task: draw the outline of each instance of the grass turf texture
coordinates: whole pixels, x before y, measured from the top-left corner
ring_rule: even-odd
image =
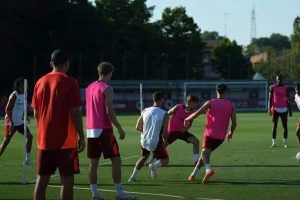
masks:
[[[192,146],[181,141],[177,141],[168,148],[170,156],[170,166],[158,170],[158,179],[154,180],[150,178],[149,168],[143,168],[139,175],[137,183],[127,183],[128,179],[138,158],[140,151],[139,134],[134,128],[138,115],[120,115],[119,119],[127,134],[125,141],[119,141],[121,155],[123,159],[122,166],[122,173],[124,189],[131,192],[150,193],[150,194],[132,194],[139,199],[145,200],[164,199],[206,199],[298,199],[300,194],[300,165],[295,159],[296,152],[300,151],[300,146],[296,143],[295,129],[299,114],[295,113],[293,117],[288,119],[289,130],[288,149],[284,148],[282,144],[282,127],[279,123],[277,141],[278,147],[271,149],[271,118],[265,113],[239,113],[238,118],[238,127],[231,144],[226,142],[212,154],[211,161],[216,173],[211,179],[211,183],[207,185],[202,185],[201,180],[204,173],[204,168],[200,173],[196,182],[190,182],[186,179],[193,169],[192,162]],[[0,199],[33,199],[34,183],[26,185],[21,185],[23,140],[20,134],[16,134],[0,160]],[[81,173],[75,176],[75,185],[74,196],[76,200],[82,200],[91,199],[87,174],[88,162],[85,150],[80,156],[80,163]],[[100,167],[98,171],[99,183],[99,188],[104,190],[101,194],[109,199],[114,199],[114,187],[111,176],[111,168],[110,163]],[[57,187],[60,183],[59,176],[51,177],[50,185],[54,186],[47,189],[47,199],[58,199],[59,191]],[[191,132],[202,141],[205,117],[203,115],[194,122]],[[32,151],[32,158],[36,158],[36,131],[34,119],[29,127],[35,137]],[[34,181],[36,174],[36,167],[27,166],[28,181]],[[152,196],[151,194],[163,194],[176,196],[178,197]],[[3,130],[3,118],[0,122],[0,130]],[[100,164],[107,163],[111,160],[101,160]]]

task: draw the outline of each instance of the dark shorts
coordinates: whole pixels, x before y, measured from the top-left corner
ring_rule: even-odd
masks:
[[[22,134],[24,134],[24,124],[16,126],[15,125],[12,129],[11,134],[10,136],[12,137],[15,133],[17,131]],[[4,137],[8,137],[9,135],[9,128],[10,126],[6,124],[5,123],[4,130]],[[25,127],[27,128],[27,133],[31,134],[28,128],[29,127]]]
[[[153,157],[157,159],[167,159],[168,157],[168,152],[164,145],[164,143],[160,140],[155,150],[154,152],[153,150]],[[147,150],[142,147],[141,148],[141,152],[142,156],[148,157],[150,153],[151,152]]]
[[[211,137],[207,137],[205,136],[203,141],[202,148],[203,149],[210,149],[212,151],[214,150],[222,144],[224,140],[212,138]]]
[[[273,109],[272,116],[273,117],[272,120],[273,122],[277,122],[279,118],[279,117],[283,120],[287,120],[288,112],[289,111],[282,113],[280,113],[274,110]]]
[[[38,150],[37,168],[38,174],[39,175],[43,176],[44,175],[49,175],[54,174],[57,168],[58,168],[59,172],[61,176],[69,176],[80,173],[79,172],[79,161],[78,156],[77,149],[62,149],[58,150]]]
[[[183,133],[179,131],[172,131],[174,132],[170,132],[167,139],[169,145],[170,144],[171,144],[178,139],[182,140],[188,143],[189,143],[188,140],[189,138],[194,137],[195,137],[194,135],[188,132],[187,131]]]
[[[109,158],[118,157],[120,156],[119,151],[119,147],[117,142],[113,133],[113,129],[104,129],[101,134],[100,137],[96,138],[88,138],[88,143],[87,154],[88,158],[93,158],[91,159],[100,158],[102,153],[105,159]]]

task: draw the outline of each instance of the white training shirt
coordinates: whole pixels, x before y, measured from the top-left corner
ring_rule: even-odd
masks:
[[[160,138],[160,134],[162,129],[164,116],[166,112],[166,111],[158,107],[153,106],[147,108],[143,110],[142,114],[143,124],[143,131],[141,134],[141,138],[140,143],[141,141],[141,146],[149,151],[154,151],[156,148]]]
[[[23,118],[24,112],[24,94],[19,94],[17,93],[19,92],[15,91],[10,95],[12,95],[16,96],[15,102],[13,108],[12,114],[12,118],[14,125],[14,126],[18,126],[24,124]]]
[[[295,94],[295,101],[299,110],[300,110],[300,98],[298,94]]]

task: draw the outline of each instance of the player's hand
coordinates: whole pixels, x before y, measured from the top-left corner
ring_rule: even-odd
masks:
[[[186,128],[190,128],[193,122],[193,120],[191,119],[186,118],[184,121],[184,127]]]
[[[82,152],[85,148],[86,144],[85,142],[85,138],[79,138],[78,143],[78,152]]]
[[[268,109],[268,112],[271,117],[272,115],[272,113],[270,109]]]
[[[119,134],[119,138],[120,140],[124,140],[125,138],[125,134],[124,130],[120,127],[118,130]]]
[[[228,142],[231,142],[232,140],[233,134],[230,130],[227,134],[226,138]]]

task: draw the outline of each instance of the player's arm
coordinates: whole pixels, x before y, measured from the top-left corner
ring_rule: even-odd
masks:
[[[79,143],[78,151],[80,152],[84,150],[85,146],[85,140],[83,128],[82,117],[81,111],[81,107],[75,107],[71,109],[71,115],[72,121],[74,125],[74,126],[79,138],[78,145]]]
[[[143,130],[143,120],[142,116],[140,116],[137,121],[136,126],[136,130],[138,130],[140,132],[144,131]]]
[[[270,86],[269,91],[268,106],[268,112],[271,116],[272,114],[271,109],[272,105],[273,95],[273,86]]]
[[[286,93],[287,105],[289,116],[292,117],[292,110],[290,105],[290,101],[288,88],[286,88]]]
[[[162,132],[163,139],[165,144],[167,144],[168,132],[168,127],[169,117],[168,113],[165,113],[163,120],[163,128],[162,126],[163,130],[163,134]]]
[[[13,125],[12,115],[13,109],[16,99],[16,95],[12,94],[10,96],[7,104],[5,110],[7,117],[11,125]]]
[[[229,132],[228,132],[226,137],[229,142],[232,140],[232,137],[236,128],[237,124],[236,113],[234,105],[233,106],[233,110],[231,116],[231,127]]]
[[[119,139],[123,140],[125,137],[125,133],[120,124],[116,116],[116,114],[113,108],[113,90],[110,86],[106,88],[104,92],[105,98],[105,102],[106,112],[109,118],[116,128],[118,129],[119,135],[120,136]]]
[[[178,108],[178,105],[175,105],[175,106],[171,108],[168,112],[168,115],[171,116],[175,114]]]
[[[196,112],[192,114],[188,117],[185,119],[184,124],[185,127],[190,127],[192,124],[194,119],[198,117],[201,114],[206,113],[206,112],[210,107],[211,103],[210,105],[210,101],[208,101],[204,103]]]

